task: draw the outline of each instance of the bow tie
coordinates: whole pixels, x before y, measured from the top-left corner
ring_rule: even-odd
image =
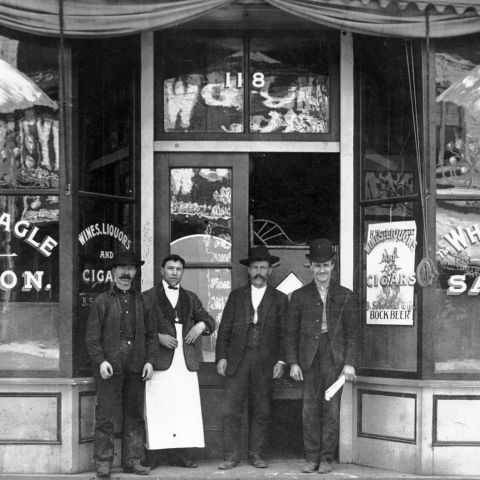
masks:
[[[170,286],[169,284],[168,289],[177,290],[180,288],[178,287]]]

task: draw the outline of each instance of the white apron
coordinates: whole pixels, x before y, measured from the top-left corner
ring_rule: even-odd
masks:
[[[174,352],[173,360],[171,365],[166,371],[155,371],[151,380],[146,382],[145,393],[145,409],[146,443],[147,449],[188,448],[195,447],[204,448],[204,440],[203,425],[197,373],[189,371],[185,362],[183,347],[182,324],[175,323],[178,345]]]

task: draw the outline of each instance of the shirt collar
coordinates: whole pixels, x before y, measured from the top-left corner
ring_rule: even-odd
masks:
[[[179,291],[180,285],[179,283],[177,286],[177,288],[170,288],[169,290],[169,285],[163,278],[162,280],[162,284],[165,291],[166,291],[170,290],[170,292],[175,291]]]
[[[114,291],[117,293],[134,293],[135,291],[133,287],[133,285],[132,284],[128,290],[123,290],[119,288],[115,283],[113,286]]]

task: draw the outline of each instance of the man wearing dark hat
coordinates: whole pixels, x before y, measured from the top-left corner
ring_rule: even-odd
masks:
[[[303,428],[304,446],[307,463],[302,469],[302,473],[327,473],[331,471],[338,443],[339,431],[340,391],[327,402],[324,398],[325,390],[336,381],[340,374],[344,374],[346,381],[353,381],[355,377],[355,367],[359,314],[356,298],[352,291],[333,282],[331,278],[335,263],[335,253],[331,241],[324,239],[311,241],[308,257],[313,275],[313,281],[292,293],[287,317],[286,338],[286,361],[291,365],[290,376],[297,381],[303,380]]]
[[[88,352],[94,364],[94,375],[97,379],[97,398],[95,414],[94,457],[97,478],[109,478],[114,455],[114,425],[119,407],[123,404],[123,463],[125,471],[141,475],[149,475],[150,469],[141,465],[140,459],[144,451],[144,421],[143,417],[144,381],[150,379],[153,373],[153,365],[157,352],[156,330],[152,315],[146,311],[140,294],[131,285],[137,270],[144,262],[139,260],[133,252],[122,252],[115,255],[111,263],[114,282],[107,291],[98,295],[91,306],[86,331],[85,339]]]
[[[225,377],[224,389],[223,421],[225,461],[218,465],[220,469],[225,470],[235,467],[239,462],[240,434],[241,420],[245,399],[248,398],[249,412],[249,461],[257,468],[266,468],[267,464],[262,457],[270,414],[270,408],[272,389],[272,379],[279,378],[283,375],[285,364],[283,360],[282,339],[285,317],[288,306],[288,297],[267,284],[272,271],[272,265],[279,262],[279,257],[270,255],[266,247],[258,246],[250,249],[248,258],[239,262],[248,267],[249,285],[231,291],[226,304],[218,332],[216,347],[216,359],[218,373]]]

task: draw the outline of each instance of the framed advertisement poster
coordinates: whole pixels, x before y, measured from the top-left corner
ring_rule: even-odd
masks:
[[[380,325],[413,325],[413,310],[415,273],[416,221],[403,221],[398,222],[371,224],[368,229],[367,241],[364,248],[367,254],[366,303],[366,323]]]

